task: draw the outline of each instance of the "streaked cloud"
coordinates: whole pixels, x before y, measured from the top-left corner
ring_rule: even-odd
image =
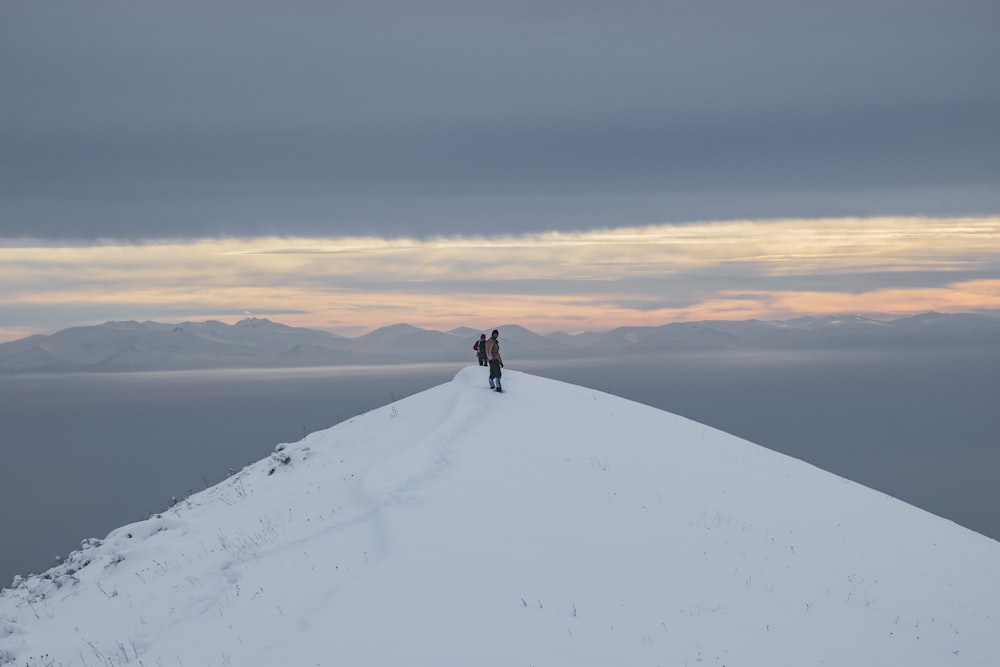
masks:
[[[424,239],[469,234],[471,228],[516,234],[706,220],[899,215],[998,215],[1000,88],[996,82],[1000,4],[981,0],[839,0],[835,2],[598,2],[594,0],[508,0],[502,3],[394,0],[346,3],[176,0],[146,3],[4,0],[0,13],[0,239],[32,238],[87,243],[280,235],[321,238],[373,235]]]
[[[997,218],[1000,200],[997,4],[973,0],[841,0],[835,3],[624,3],[577,1],[306,3],[230,2],[104,3],[5,1],[0,14],[0,340],[104,319],[233,319],[245,312],[351,333],[399,320],[437,328],[517,321],[540,330],[597,328],[706,318],[785,317],[813,311],[997,310]]]
[[[440,330],[465,325],[485,327],[515,322],[541,331],[595,329],[702,319],[777,318],[836,312],[904,314],[923,311],[1000,311],[1000,218],[870,218],[848,219],[748,221],[615,228],[584,232],[550,232],[497,237],[383,238],[370,237],[226,239],[132,245],[55,246],[24,243],[0,249],[0,323],[6,337],[123,317],[174,321],[213,317],[230,321],[249,313],[271,316],[283,322],[353,333],[400,321]]]

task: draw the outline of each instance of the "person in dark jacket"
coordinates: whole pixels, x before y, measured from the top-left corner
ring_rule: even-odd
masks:
[[[485,341],[486,352],[490,370],[489,383],[491,388],[498,392],[502,392],[501,381],[501,369],[503,366],[503,361],[500,352],[500,348],[498,340],[498,330],[494,329],[490,338]]]
[[[488,366],[486,348],[486,334],[481,334],[480,340],[475,343],[474,348],[477,352],[477,358],[480,366]]]

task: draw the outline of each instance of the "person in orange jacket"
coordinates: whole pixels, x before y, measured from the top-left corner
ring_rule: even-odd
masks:
[[[490,370],[489,383],[491,388],[498,392],[503,392],[501,385],[501,370],[503,366],[503,362],[498,341],[498,330],[494,329],[490,338],[486,340],[485,346],[487,359]]]

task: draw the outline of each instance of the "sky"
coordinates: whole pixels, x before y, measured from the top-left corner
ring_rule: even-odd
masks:
[[[22,576],[0,593],[0,654],[13,664],[236,665],[380,664],[486,665],[735,664],[751,666],[806,665],[996,665],[995,620],[1000,598],[1000,543],[881,493],[693,421],[604,393],[518,372],[505,373],[506,394],[488,395],[482,368],[469,365],[452,380],[274,449],[273,454],[143,520],[116,528],[102,539],[89,540],[43,576]]]
[[[1000,63],[1000,6],[988,0],[848,0],[838,3],[677,1],[335,2],[189,1],[158,3],[9,0],[0,9],[0,340],[114,319],[232,319],[250,313],[349,334],[400,321],[440,329],[516,321],[537,330],[576,330],[714,317],[728,319],[840,312],[999,311],[1000,93],[994,78]]]

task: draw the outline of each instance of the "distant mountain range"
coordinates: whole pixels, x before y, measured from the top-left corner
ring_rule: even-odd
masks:
[[[67,329],[51,335],[38,335],[0,344],[0,373],[99,371],[143,371],[224,368],[264,368],[463,361],[475,359],[472,345],[482,332],[464,327],[445,332],[422,329],[404,324],[385,327],[353,339],[314,329],[287,326],[266,319],[248,318],[231,325],[217,321],[173,323],[127,321]],[[1000,319],[980,315],[927,313],[886,322],[858,316],[807,317],[782,321],[709,321],[668,324],[656,327],[623,327],[604,332],[538,334],[514,324],[500,327],[505,357],[526,360],[588,358],[635,354],[748,350],[792,350],[861,347],[941,345],[1000,345]]]

